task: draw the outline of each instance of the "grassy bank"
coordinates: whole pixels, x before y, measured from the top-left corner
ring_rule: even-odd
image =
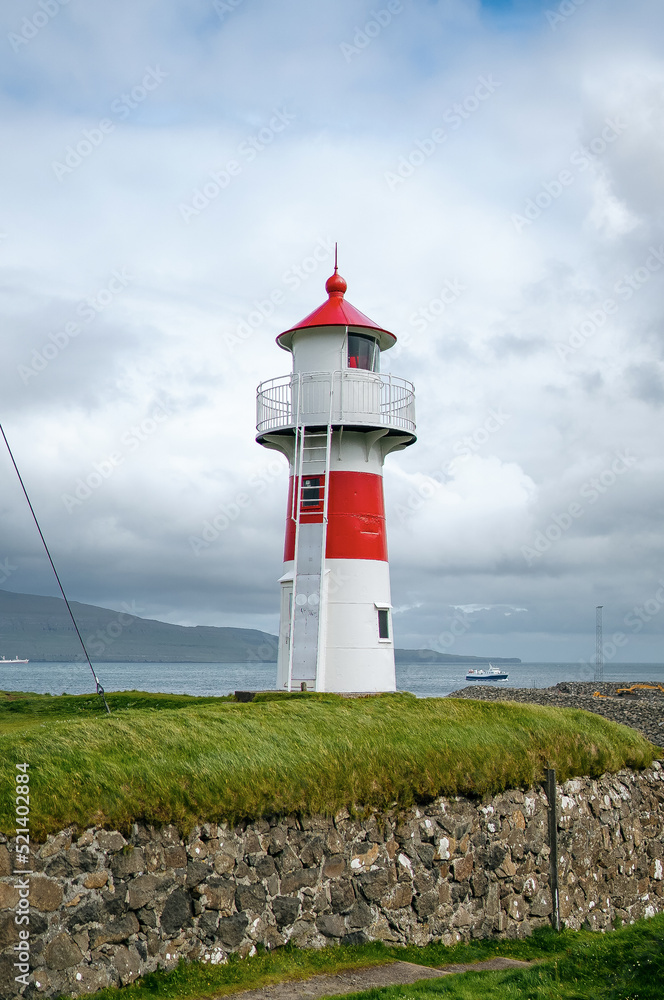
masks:
[[[661,1000],[664,977],[664,914],[606,934],[565,931],[559,935],[548,929],[538,931],[530,938],[522,941],[488,940],[447,948],[437,943],[423,947],[390,948],[377,943],[356,947],[338,947],[315,951],[300,951],[290,947],[242,961],[233,956],[227,965],[213,966],[200,964],[182,965],[171,973],[155,973],[122,990],[108,989],[96,994],[98,1000],[182,1000],[227,995],[280,982],[298,980],[321,973],[329,973],[400,960],[437,968],[456,963],[469,963],[498,956],[537,962],[529,969],[498,972],[468,972],[463,975],[351,995],[358,1000],[433,1000],[442,996],[454,1000],[653,1000]]]
[[[0,784],[0,830],[13,834],[13,779],[15,763],[30,763],[31,831],[37,839],[73,823],[82,828],[94,824],[126,830],[135,819],[157,824],[172,822],[185,831],[197,822],[286,813],[333,813],[345,806],[406,806],[444,794],[480,795],[540,782],[545,766],[554,766],[560,778],[649,765],[654,754],[651,745],[634,731],[585,712],[516,704],[447,699],[417,699],[404,693],[357,700],[322,694],[240,704],[228,700],[149,695],[132,692],[109,696],[113,715],[103,715],[95,698],[35,698],[32,714],[28,697],[20,710],[13,699],[0,699]]]

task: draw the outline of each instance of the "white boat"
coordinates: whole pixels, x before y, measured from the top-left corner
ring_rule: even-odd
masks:
[[[478,668],[473,668],[469,669],[466,675],[466,680],[507,680],[509,676],[507,672],[489,664],[488,668],[484,669]]]
[[[30,661],[27,659],[21,659],[17,658],[11,659],[6,659],[3,655],[0,659],[0,666],[4,664],[26,664]]]

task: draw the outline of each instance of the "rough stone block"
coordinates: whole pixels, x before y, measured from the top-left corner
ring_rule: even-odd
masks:
[[[214,886],[206,885],[201,900],[204,902],[207,909],[219,911],[229,915],[232,911],[236,893],[236,884],[230,881],[224,884]]]
[[[124,837],[118,831],[110,832],[103,830],[99,830],[96,835],[98,847],[103,851],[114,852],[120,851],[127,843]]]
[[[188,861],[186,849],[182,846],[171,846],[164,849],[164,865],[168,868],[186,868]],[[234,867],[234,859],[232,865]]]
[[[160,880],[155,876],[151,874],[146,874],[137,877],[130,882],[128,888],[128,905],[130,909],[140,909],[145,906],[153,899],[160,884]]]
[[[345,913],[355,904],[355,895],[351,883],[347,880],[343,879],[333,883],[329,886],[330,899],[330,903],[333,913]]]
[[[366,899],[370,902],[377,901],[387,894],[390,887],[390,882],[387,870],[380,870],[376,872],[368,872],[358,876],[357,880]]]
[[[320,869],[316,868],[301,868],[285,874],[281,877],[281,891],[283,895],[287,895],[302,888],[316,886],[320,873]]]
[[[211,874],[211,870],[209,866],[203,862],[195,861],[191,861],[187,864],[186,879],[186,887],[192,888],[198,885],[206,879]]]
[[[345,922],[343,916],[336,914],[322,914],[316,920],[316,926],[319,931],[327,937],[336,938],[340,938],[345,935],[346,931]]]
[[[191,924],[192,912],[192,902],[189,893],[182,889],[177,889],[170,893],[162,910],[160,920],[162,928],[168,937],[174,937],[180,929]]]
[[[472,854],[467,854],[464,857],[457,859],[452,863],[453,873],[455,881],[462,882],[467,881],[470,877],[473,871],[474,859]]]
[[[69,847],[72,841],[72,831],[68,829],[59,833],[53,838],[49,837],[46,842],[39,851],[39,855],[41,859],[46,859]]]
[[[275,827],[270,830],[268,850],[269,854],[274,855],[280,853],[287,846],[288,840],[287,831],[282,827]]]
[[[439,902],[437,892],[429,891],[413,899],[412,904],[419,917],[422,919],[434,913],[438,906]]]
[[[131,875],[140,873],[145,870],[145,862],[143,849],[131,847],[124,851],[114,856],[111,861],[110,866],[114,876],[118,878],[123,879]]]
[[[380,903],[383,908],[389,910],[399,909],[410,906],[413,896],[412,888],[410,884],[406,882],[402,882],[397,884],[380,899]]]
[[[247,910],[256,912],[260,912],[264,909],[266,901],[266,891],[261,882],[250,886],[238,885],[236,890],[235,897],[236,906],[239,911]]]
[[[4,844],[0,844],[0,877],[9,876],[12,872],[12,864],[9,852],[7,848]]]
[[[44,951],[45,964],[51,969],[60,971],[80,963],[83,957],[80,949],[67,933],[60,933],[47,945]]]
[[[20,898],[18,889],[13,884],[7,883],[0,883],[0,910],[7,910],[14,909]]]
[[[326,878],[335,879],[340,877],[345,874],[346,868],[346,864],[345,859],[341,856],[337,855],[332,857],[327,858],[323,866],[323,877]]]
[[[241,944],[248,921],[247,915],[243,913],[237,913],[230,917],[220,919],[217,931],[217,936],[221,943],[228,949],[236,949]]]
[[[11,946],[19,940],[18,929],[14,921],[14,913],[10,911],[7,915],[0,916],[0,951]]]
[[[349,912],[347,918],[347,923],[350,928],[359,928],[368,927],[371,923],[373,919],[373,914],[371,909],[363,900],[357,900]]]
[[[106,918],[103,907],[99,900],[87,898],[82,904],[71,910],[66,922],[67,928],[71,930],[78,925],[81,925],[98,922]]]
[[[109,876],[109,871],[104,870],[89,873],[83,881],[84,886],[89,889],[97,889],[101,888],[107,884]]]
[[[276,896],[272,902],[272,909],[278,928],[295,923],[300,910],[300,902],[297,897],[289,896]]]
[[[300,858],[303,864],[308,867],[320,865],[324,857],[324,839],[320,836],[315,836],[308,840],[300,851]]]
[[[140,973],[140,957],[135,947],[128,947],[121,946],[115,950],[113,957],[113,964],[119,977],[121,984],[125,986],[134,981]]]
[[[224,874],[232,872],[235,867],[235,856],[222,851],[218,851],[214,857],[214,870],[219,874]],[[177,865],[173,867],[178,867]]]
[[[538,891],[530,905],[531,916],[540,917],[548,916],[553,910],[551,893],[549,889],[545,888]]]
[[[102,944],[111,943],[120,943],[126,940],[140,930],[140,925],[138,920],[134,913],[127,913],[126,915],[103,925],[100,930],[92,930],[90,944],[91,948],[99,948]]]
[[[113,984],[111,980],[110,970],[107,968],[91,968],[85,965],[81,965],[72,969],[70,975],[70,989],[74,995],[90,994],[96,992]]]
[[[262,879],[266,879],[277,872],[273,857],[269,855],[262,855],[255,860],[255,870],[258,877]]]

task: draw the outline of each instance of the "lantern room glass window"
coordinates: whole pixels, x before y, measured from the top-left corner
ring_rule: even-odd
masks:
[[[379,364],[380,352],[376,339],[367,335],[354,333],[349,333],[348,338],[348,367],[375,372],[379,372]]]

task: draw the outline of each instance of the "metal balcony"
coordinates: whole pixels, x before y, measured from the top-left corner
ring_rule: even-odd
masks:
[[[293,428],[297,425],[345,425],[372,428],[384,427],[409,433],[415,433],[415,401],[413,384],[398,376],[353,369],[331,372],[295,373],[268,380],[257,387],[257,433],[261,434]]]

